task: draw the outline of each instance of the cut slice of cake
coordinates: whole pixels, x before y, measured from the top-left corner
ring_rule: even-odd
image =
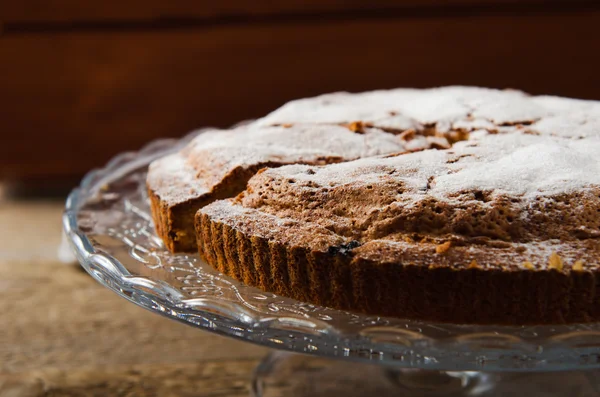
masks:
[[[357,132],[348,127],[332,125],[310,125],[296,124],[287,126],[258,127],[250,125],[231,130],[222,131],[216,130],[203,133],[190,142],[183,150],[155,161],[149,167],[147,182],[153,217],[157,232],[169,250],[176,252],[184,251],[191,252],[196,250],[196,240],[193,223],[195,212],[203,206],[217,199],[235,196],[244,189],[249,178],[263,167],[275,167],[287,164],[328,164],[388,153],[395,153],[427,147],[433,142],[432,138],[409,144],[407,137],[389,134],[375,128],[362,128]]]

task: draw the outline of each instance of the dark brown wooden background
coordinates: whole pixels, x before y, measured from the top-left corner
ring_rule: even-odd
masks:
[[[45,182],[80,176],[86,170],[101,165],[117,152],[137,148],[156,137],[179,136],[200,126],[227,126],[243,119],[258,117],[290,99],[338,90],[355,91],[403,86],[418,87],[458,84],[519,88],[531,92],[600,99],[600,5],[598,1],[488,0],[375,0],[184,1],[140,0],[87,2],[76,0],[0,0],[0,179]]]

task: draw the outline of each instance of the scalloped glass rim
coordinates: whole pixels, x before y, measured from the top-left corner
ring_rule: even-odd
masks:
[[[78,260],[88,273],[102,284],[133,303],[164,316],[216,333],[279,349],[347,359],[376,362],[404,367],[444,370],[531,371],[586,369],[600,368],[600,324],[523,327],[478,326],[428,323],[408,320],[371,317],[314,306],[265,293],[218,274],[198,258],[193,258],[195,272],[206,277],[196,277],[196,288],[204,287],[203,283],[210,283],[201,296],[190,296],[183,287],[162,275],[133,273],[105,246],[98,242],[92,226],[84,231],[79,222],[80,211],[104,188],[131,175],[142,175],[150,161],[180,148],[205,129],[196,131],[179,140],[169,139],[153,141],[138,152],[129,152],[118,155],[103,168],[90,171],[67,199],[63,220],[64,232]],[[223,291],[230,295],[229,299],[223,299]],[[162,259],[168,262],[170,257],[167,253]]]

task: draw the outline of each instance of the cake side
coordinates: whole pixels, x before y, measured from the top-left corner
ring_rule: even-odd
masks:
[[[381,246],[360,246],[357,242],[333,236],[313,225],[302,225],[293,220],[285,220],[247,208],[228,200],[213,203],[199,212],[196,219],[199,251],[204,260],[219,271],[246,284],[290,298],[338,309],[362,312],[368,314],[442,322],[492,324],[541,324],[587,322],[600,320],[596,293],[599,280],[596,271],[586,271],[576,268],[550,268],[535,270],[524,267],[480,266],[476,258],[483,264],[491,257],[502,258],[502,252],[490,252],[490,248],[475,250],[470,247],[456,247],[445,251],[439,248],[442,244],[434,241],[400,247],[380,241]],[[527,257],[516,253],[509,260],[519,263]]]

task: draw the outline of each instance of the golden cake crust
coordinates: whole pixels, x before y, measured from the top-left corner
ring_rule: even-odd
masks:
[[[465,256],[474,257],[467,247],[452,247],[445,252],[436,251],[438,243],[421,243],[411,250],[386,246],[355,247],[352,243],[343,243],[325,230],[318,230],[294,223],[286,223],[242,207],[236,208],[231,202],[223,201],[211,205],[197,216],[198,243],[200,255],[217,270],[233,278],[266,291],[323,306],[378,315],[442,322],[492,324],[550,324],[598,321],[600,317],[597,293],[600,281],[595,271],[570,270],[551,268],[533,270],[518,266],[506,268],[480,266],[475,258],[463,266],[451,266],[456,263],[464,263]],[[312,241],[292,234],[319,236]],[[485,263],[485,252],[480,252],[474,256],[483,256],[481,262]],[[432,265],[424,266],[423,262],[431,261]],[[289,234],[289,238],[277,238]]]

